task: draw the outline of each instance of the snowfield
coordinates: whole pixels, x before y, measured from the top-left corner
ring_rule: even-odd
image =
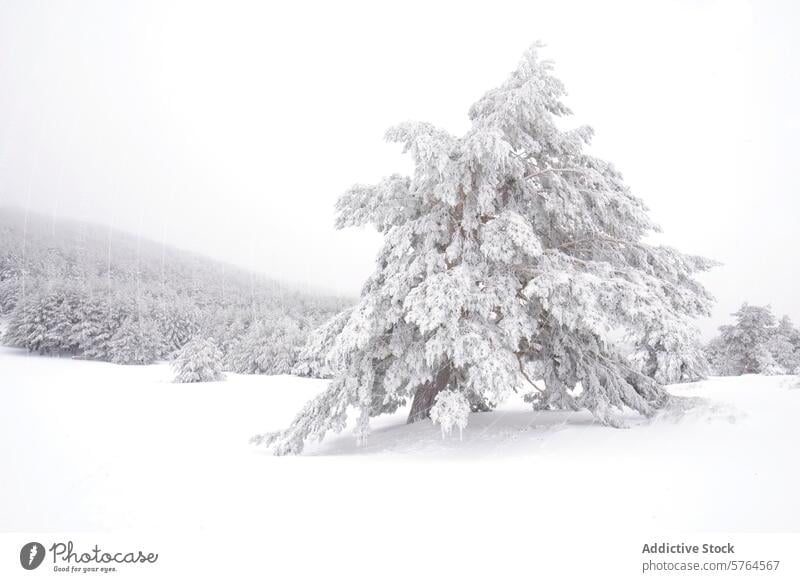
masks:
[[[393,544],[415,544],[425,537],[457,539],[460,550],[471,543],[482,552],[524,553],[524,536],[500,546],[500,538],[514,532],[558,533],[673,531],[791,532],[800,529],[800,472],[796,458],[800,434],[800,380],[791,376],[720,378],[671,388],[674,393],[698,399],[686,413],[673,411],[647,421],[631,415],[629,430],[598,427],[587,413],[534,413],[519,401],[492,413],[473,414],[460,442],[457,435],[444,440],[430,420],[406,427],[404,412],[376,421],[368,446],[359,448],[348,432],[326,438],[299,457],[278,457],[247,443],[252,434],[285,426],[304,402],[325,386],[325,382],[286,376],[230,376],[223,383],[173,384],[168,365],[130,366],[28,355],[23,350],[0,349],[0,500],[0,527],[5,532],[259,531],[266,548],[311,547],[320,560],[341,560],[340,553],[379,546],[389,553]],[[395,558],[405,561],[406,549]]]
[[[285,427],[305,401],[326,385],[324,381],[285,376],[230,376],[222,383],[174,384],[168,365],[130,366],[28,355],[23,350],[0,349],[0,465],[10,469],[0,484],[2,503],[0,521],[3,530],[97,530],[136,527],[236,526],[272,522],[282,514],[325,515],[331,502],[352,509],[374,505],[397,514],[397,519],[417,519],[412,513],[429,508],[437,490],[448,490],[455,498],[439,508],[457,523],[456,506],[490,504],[493,513],[512,503],[515,511],[535,512],[537,521],[554,525],[577,516],[586,523],[607,515],[607,506],[582,504],[581,497],[588,487],[615,509],[615,519],[632,527],[789,531],[800,528],[800,471],[796,460],[800,433],[800,379],[792,376],[720,378],[672,387],[674,394],[700,399],[686,413],[668,412],[648,421],[631,414],[629,430],[598,426],[588,413],[533,412],[522,402],[508,403],[496,412],[472,415],[461,442],[456,434],[443,440],[438,427],[429,422],[405,425],[405,410],[376,421],[367,447],[359,447],[348,430],[309,447],[303,456],[278,458],[247,441],[255,433]],[[415,494],[421,473],[436,483],[422,504]],[[509,495],[495,496],[499,486]]]

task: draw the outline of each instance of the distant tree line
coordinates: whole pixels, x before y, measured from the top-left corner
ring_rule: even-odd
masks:
[[[212,340],[220,351],[224,370],[252,374],[290,373],[309,332],[349,305],[346,299],[300,292],[248,272],[195,255],[92,225],[65,221],[53,223],[38,215],[28,216],[25,229],[21,212],[0,208],[0,320],[5,322],[3,343],[43,354],[55,354],[127,364],[145,364],[172,357],[193,338]]]
[[[746,374],[800,374],[800,330],[796,329],[788,316],[784,316],[777,322],[770,306],[756,306],[745,303],[733,315],[735,322],[729,325],[724,325],[719,328],[720,334],[709,342],[705,349],[713,374],[731,376]]]

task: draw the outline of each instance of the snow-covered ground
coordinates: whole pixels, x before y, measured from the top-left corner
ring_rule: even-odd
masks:
[[[250,435],[284,426],[305,401],[325,386],[324,382],[293,377],[233,376],[221,383],[174,385],[168,365],[136,367],[37,356],[5,348],[0,349],[0,526],[2,531],[79,532],[142,530],[209,532],[259,530],[270,547],[303,543],[321,555],[343,545],[355,550],[374,534],[413,543],[422,536],[466,536],[472,528],[484,547],[513,524],[521,530],[560,534],[567,531],[683,531],[784,532],[800,530],[800,470],[797,462],[800,439],[800,381],[795,377],[716,378],[701,383],[673,387],[674,393],[699,399],[685,414],[669,413],[648,421],[632,416],[629,430],[598,427],[586,413],[533,413],[521,403],[511,403],[496,412],[473,415],[462,439],[444,439],[430,421],[406,427],[403,413],[376,421],[368,447],[358,448],[349,432],[328,438],[299,457],[276,457],[247,443]]]
[[[800,439],[800,380],[794,376],[721,378],[672,388],[676,394],[702,399],[685,414],[669,413],[650,421],[631,416],[631,429],[617,430],[596,425],[588,413],[533,413],[523,403],[512,402],[495,412],[473,415],[461,441],[457,436],[444,440],[430,421],[406,427],[403,413],[376,420],[368,446],[359,448],[348,431],[309,447],[303,457],[275,458],[266,450],[248,445],[250,435],[286,426],[300,406],[326,384],[322,381],[297,378],[229,375],[226,382],[183,385],[172,383],[168,365],[129,366],[37,356],[3,347],[0,351],[0,464],[6,472],[0,486],[0,497],[17,501],[0,505],[0,525],[5,530],[115,529],[140,526],[242,525],[296,511],[307,517],[329,513],[328,505],[374,505],[378,511],[397,512],[397,519],[415,519],[413,513],[429,510],[438,492],[447,491],[455,500],[440,507],[447,514],[459,504],[497,509],[510,505],[536,514],[537,521],[552,524],[580,514],[582,521],[603,518],[613,506],[615,519],[635,527],[646,526],[752,531],[800,529],[800,470],[796,461]]]

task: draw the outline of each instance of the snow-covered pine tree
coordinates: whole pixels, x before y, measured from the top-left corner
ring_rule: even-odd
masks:
[[[489,409],[526,381],[537,386],[536,406],[550,408],[590,409],[601,423],[622,425],[614,410],[629,408],[648,415],[666,404],[669,395],[656,381],[630,368],[608,339],[610,330],[625,329],[634,345],[658,329],[688,329],[694,316],[708,314],[712,299],[692,275],[713,265],[711,261],[645,242],[645,237],[656,229],[642,201],[631,194],[614,166],[584,151],[592,134],[591,128],[562,129],[562,118],[571,112],[562,101],[566,90],[533,46],[504,84],[490,91],[470,108],[471,128],[459,138],[426,123],[407,122],[387,131],[387,140],[402,143],[416,165],[412,176],[393,175],[374,186],[356,185],[337,201],[337,228],[373,224],[385,237],[375,273],[371,276],[327,358],[335,374],[329,388],[305,406],[286,430],[254,437],[253,442],[274,445],[275,454],[300,453],[305,441],[344,428],[348,405],[361,409],[355,435],[365,440],[370,417],[391,411],[411,399],[409,421],[426,418],[441,390],[459,391],[474,409]]]
[[[724,342],[721,336],[716,336],[707,343],[704,349],[705,355],[709,365],[711,374],[722,376],[731,376],[740,374],[739,366],[734,356],[731,352],[728,345]]]
[[[3,341],[12,346],[24,347],[31,351],[47,354],[59,354],[69,347],[62,335],[69,325],[70,313],[63,286],[58,285],[52,286],[42,280],[30,281],[31,291],[21,298],[11,316]]]
[[[756,306],[745,303],[732,315],[737,319],[734,324],[720,326],[720,335],[710,341],[706,348],[708,358],[715,373],[723,375],[800,373],[800,333],[794,327],[789,317],[785,316],[776,324],[775,319],[770,306]]]
[[[209,338],[195,337],[183,346],[177,353],[171,365],[175,374],[175,382],[182,383],[219,381],[225,378],[222,370],[223,356],[214,340]]]
[[[99,323],[104,313],[103,307],[99,300],[88,291],[88,289],[84,289],[84,291],[81,295],[77,310],[75,321],[68,334],[68,341],[77,347],[77,353],[83,355],[93,350],[96,339],[100,334],[100,327]]]
[[[652,378],[661,384],[693,382],[706,378],[709,370],[708,360],[697,329],[685,325],[671,326],[662,322],[653,329],[641,334],[639,341],[629,359],[636,370]]]
[[[800,373],[800,332],[794,326],[791,320],[788,316],[783,316],[779,322],[774,335],[768,343],[768,348],[776,362],[785,373],[792,374],[796,374]]]
[[[179,350],[199,332],[199,315],[198,310],[189,299],[183,296],[178,296],[174,291],[157,298],[157,306],[151,315],[156,321],[163,344],[162,349],[162,354],[167,356]]]
[[[788,315],[784,315],[779,321],[777,330],[779,334],[785,337],[796,349],[800,347],[800,331],[794,325],[791,319]]]
[[[121,325],[109,342],[111,360],[115,363],[140,365],[153,363],[158,357],[161,349],[161,339],[155,324],[152,320],[134,314],[128,317]]]
[[[42,293],[33,292],[19,298],[9,320],[8,326],[3,337],[3,341],[6,345],[26,348],[31,352],[42,350],[46,351],[48,347],[45,342],[46,329],[46,318],[50,314],[45,302],[45,298]]]
[[[125,294],[109,289],[102,289],[88,297],[81,323],[72,332],[79,337],[79,345],[83,356],[89,359],[106,360],[113,360],[116,346],[114,339],[124,322],[133,316],[134,308],[132,300]]]
[[[0,316],[6,315],[12,311],[17,302],[20,290],[20,281],[22,277],[22,259],[15,253],[7,250],[4,254],[0,255]]]
[[[225,368],[241,374],[289,374],[296,362],[297,354],[303,339],[298,323],[289,316],[271,314],[263,314],[254,321],[236,344],[230,348]]]
[[[10,278],[6,279],[0,279],[0,316],[4,316],[12,312],[17,303],[17,301],[20,291],[20,284],[18,279]]]
[[[720,355],[712,361],[719,373],[727,375],[756,374],[774,374],[783,372],[770,351],[770,343],[776,333],[776,322],[770,306],[756,306],[745,303],[733,315],[736,319],[735,325],[721,325],[718,345],[712,342],[712,346]]]
[[[74,281],[65,281],[54,286],[51,294],[57,298],[58,306],[53,319],[49,322],[51,342],[58,347],[59,353],[75,355],[78,351],[80,345],[72,340],[72,331],[80,320],[81,297]]]

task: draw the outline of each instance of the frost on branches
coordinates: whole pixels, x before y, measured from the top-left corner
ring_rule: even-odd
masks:
[[[459,430],[459,437],[461,440],[463,429],[467,426],[470,409],[470,405],[467,399],[461,391],[447,390],[443,390],[436,395],[434,404],[430,410],[430,417],[433,422],[440,425],[442,433],[442,438],[450,434],[453,428],[457,426]]]
[[[346,309],[326,322],[309,335],[305,343],[299,351],[297,361],[292,370],[292,374],[300,376],[323,378],[332,378],[332,372],[327,363],[326,358],[343,327],[349,319],[351,313],[351,309]]]
[[[194,337],[216,337],[227,370],[239,373],[278,374],[290,372],[310,330],[351,304],[349,300],[301,293],[264,278],[124,233],[114,234],[112,249],[108,227],[60,220],[0,206],[0,343],[40,353],[128,364],[148,364],[160,359],[170,359]]]
[[[706,349],[714,373],[727,376],[733,376],[745,374],[787,374],[800,373],[800,333],[786,315],[777,323],[770,307],[749,305],[745,303],[733,315],[737,322],[732,325],[724,325],[719,328],[721,334],[710,341]]]
[[[175,358],[171,364],[175,375],[175,382],[182,383],[205,382],[224,380],[223,367],[223,354],[213,339],[196,337],[184,345],[177,353]]]
[[[524,384],[535,392],[529,400],[538,408],[588,409],[603,423],[619,427],[618,411],[629,408],[649,416],[669,399],[655,372],[666,367],[665,375],[692,375],[694,354],[675,363],[669,350],[692,351],[693,317],[708,314],[712,299],[692,275],[713,265],[712,261],[643,242],[656,229],[643,202],[631,193],[614,166],[584,151],[592,135],[591,128],[562,129],[564,117],[571,113],[563,103],[564,87],[533,48],[526,53],[517,70],[499,87],[486,93],[470,110],[471,128],[460,138],[427,123],[408,122],[388,130],[387,140],[401,143],[416,165],[412,176],[391,175],[376,185],[355,185],[337,201],[337,228],[372,224],[385,236],[375,270],[332,345],[326,361],[334,377],[326,391],[307,404],[286,430],[254,437],[254,442],[274,446],[275,454],[300,453],[307,439],[321,439],[327,431],[343,429],[348,405],[361,410],[355,433],[362,442],[369,432],[369,419],[411,402],[409,422],[429,417],[437,394],[446,389],[462,395],[473,411],[490,409]],[[611,330],[626,330],[628,341],[647,352],[648,374],[635,370],[609,340]]]
[[[687,326],[681,322],[676,326],[662,321],[657,328],[641,335],[634,352],[630,355],[629,360],[634,368],[662,384],[693,382],[704,379],[708,375],[709,368],[698,330],[692,326]]]

